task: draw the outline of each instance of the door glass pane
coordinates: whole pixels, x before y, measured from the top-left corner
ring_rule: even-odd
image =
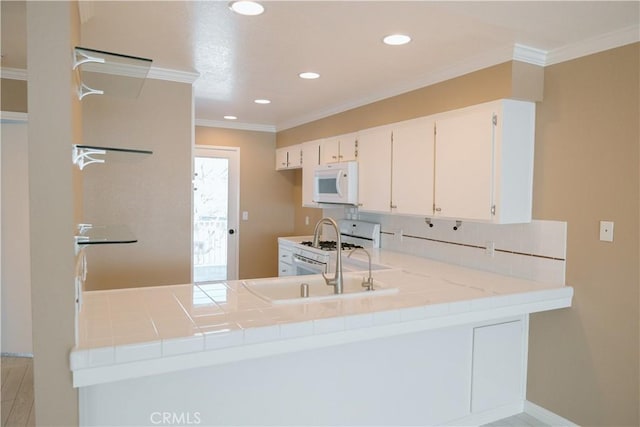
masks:
[[[228,218],[229,160],[225,158],[195,157],[194,164],[195,179],[194,184],[194,255],[194,282],[200,282],[227,279],[227,252]]]

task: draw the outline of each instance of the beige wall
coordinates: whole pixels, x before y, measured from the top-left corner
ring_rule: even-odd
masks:
[[[636,44],[548,67],[545,72],[545,100],[538,105],[534,189],[534,218],[564,220],[568,222],[567,263],[567,283],[575,288],[574,306],[570,309],[534,315],[531,322],[528,392],[529,399],[582,425],[639,426],[638,362],[639,336],[639,154],[640,44]],[[615,221],[614,243],[599,242],[599,220]]]
[[[138,98],[129,98],[102,96],[88,96],[83,99],[83,143],[89,145],[108,146],[152,150],[154,154],[122,156],[118,160],[86,167],[82,174],[84,182],[83,199],[83,222],[107,225],[127,225],[138,240],[138,244],[93,246],[86,250],[89,272],[86,285],[88,290],[187,283],[191,281],[191,156],[192,134],[192,86],[188,84],[147,79]]]
[[[72,237],[74,233],[74,180],[70,158],[72,142],[80,138],[81,116],[80,104],[75,96],[75,86],[72,70],[72,48],[79,40],[79,21],[76,2],[27,2],[27,54],[29,66],[28,98],[29,110],[28,141],[30,206],[32,311],[34,362],[34,387],[36,422],[41,425],[70,426],[78,424],[78,391],[73,388],[68,354],[74,345],[74,247]]]
[[[575,288],[574,306],[570,309],[533,315],[531,323],[528,399],[582,425],[639,425],[639,401],[638,349],[639,345],[639,213],[638,202],[640,169],[639,164],[639,43],[546,68],[542,79],[539,68],[506,63],[277,133],[277,146],[282,146],[438,112],[503,97],[537,100],[537,123],[534,194],[534,218],[568,221],[567,283]],[[300,174],[295,180],[296,234],[308,234],[302,218],[311,210],[300,208]],[[599,220],[615,220],[615,243],[598,242]],[[538,93],[544,83],[544,94]]]
[[[511,84],[515,81],[512,75],[514,71],[513,62],[507,62],[495,66],[383,100],[293,128],[277,132],[277,146],[281,147],[312,140],[359,130],[445,111],[488,101],[512,96],[514,89]]]
[[[2,111],[21,112],[27,112],[27,82],[22,80],[6,79],[0,79],[0,108]]]
[[[292,235],[295,210],[291,202],[293,191],[295,171],[275,171],[275,133],[203,127],[196,127],[196,145],[240,147],[240,211],[249,211],[249,221],[240,221],[239,268],[239,278],[249,278],[277,276],[277,237]]]
[[[28,144],[27,121],[14,123],[2,123],[1,128],[1,193],[1,240],[2,268],[1,272],[2,294],[1,302],[2,352],[17,353],[33,353],[32,338],[30,269],[29,214]]]

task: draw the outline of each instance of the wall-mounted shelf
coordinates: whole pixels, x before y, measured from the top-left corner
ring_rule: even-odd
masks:
[[[133,157],[130,155],[150,155],[154,153],[150,150],[132,149],[126,148],[106,147],[83,145],[73,145],[72,162],[78,166],[82,171],[86,165],[94,163],[105,163],[105,161],[124,161]]]
[[[99,94],[104,94],[116,96],[137,98],[152,64],[152,59],[131,56],[80,47],[74,47],[74,62],[73,69],[77,71],[78,98],[83,99],[86,95]]]
[[[79,253],[82,248],[91,245],[122,244],[130,244],[138,241],[128,228],[123,225],[103,225],[99,226],[91,224],[78,224],[77,228],[79,232],[75,235],[76,253]]]

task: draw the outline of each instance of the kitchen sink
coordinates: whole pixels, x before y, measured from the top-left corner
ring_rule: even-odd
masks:
[[[334,287],[326,285],[324,278],[320,275],[293,276],[263,279],[247,280],[241,282],[249,291],[258,297],[268,302],[275,304],[304,303],[336,299],[390,295],[398,292],[398,288],[393,288],[375,279],[373,281],[373,290],[369,291],[362,286],[363,278],[363,273],[345,273],[343,279],[343,294],[334,294]],[[308,297],[301,297],[301,288],[303,284],[308,284]]]

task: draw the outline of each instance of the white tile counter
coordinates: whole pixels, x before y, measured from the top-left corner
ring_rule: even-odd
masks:
[[[485,320],[569,307],[574,292],[571,287],[546,284],[470,269],[386,250],[372,250],[372,257],[375,263],[388,265],[394,269],[374,271],[373,277],[399,289],[398,294],[333,300],[310,303],[271,305],[248,291],[239,280],[213,284],[181,285],[84,292],[78,327],[79,343],[70,354],[74,385],[79,387],[314,348],[408,333]]]

